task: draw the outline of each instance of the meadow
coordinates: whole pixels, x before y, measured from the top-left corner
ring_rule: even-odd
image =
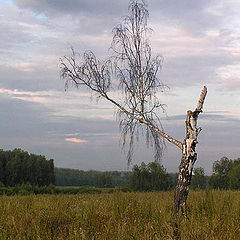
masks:
[[[64,240],[89,240],[99,239],[114,240],[126,240],[130,239],[145,240],[173,239],[174,221],[172,214],[173,191],[167,192],[154,192],[140,193],[134,192],[128,193],[118,192],[102,194],[50,195],[6,196],[0,196],[0,240],[20,239],[31,240],[49,239]],[[205,190],[203,191],[190,191],[188,202],[188,214],[183,219],[179,225],[179,233],[182,239],[200,240],[211,239],[240,239],[240,191],[227,191]]]

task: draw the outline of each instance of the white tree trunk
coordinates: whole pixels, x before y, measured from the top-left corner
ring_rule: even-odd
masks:
[[[202,128],[197,128],[197,121],[199,113],[202,112],[203,103],[207,93],[207,89],[208,88],[204,87],[199,100],[198,105],[193,113],[190,109],[187,113],[186,122],[186,136],[182,145],[182,156],[181,161],[179,167],[179,171],[177,184],[175,192],[174,201],[174,211],[175,215],[179,215],[179,213],[183,214],[186,207],[186,202],[188,195],[190,185],[191,181],[193,167],[197,159],[196,147],[197,143],[197,138]]]

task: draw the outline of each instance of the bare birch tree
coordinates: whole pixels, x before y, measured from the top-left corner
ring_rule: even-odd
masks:
[[[140,132],[145,132],[147,144],[150,144],[155,149],[155,161],[161,160],[165,139],[172,143],[182,151],[182,158],[179,167],[179,173],[174,202],[174,211],[176,215],[183,213],[187,198],[191,179],[193,166],[197,158],[196,148],[197,142],[197,137],[201,129],[197,127],[197,122],[198,116],[202,111],[204,101],[207,91],[206,87],[204,87],[197,106],[195,110],[187,112],[186,127],[186,137],[182,143],[164,132],[159,117],[159,110],[164,110],[164,104],[158,100],[157,93],[164,91],[165,87],[160,80],[159,75],[159,71],[161,67],[162,59],[160,55],[153,56],[149,41],[149,37],[151,30],[147,25],[149,14],[145,3],[141,0],[131,0],[129,4],[129,15],[117,26],[113,30],[113,40],[111,46],[112,54],[110,58],[104,61],[99,61],[91,51],[84,52],[83,60],[79,62],[78,55],[72,48],[72,56],[66,56],[60,59],[60,65],[61,77],[66,81],[66,87],[70,83],[77,87],[86,87],[96,94],[98,98],[102,98],[112,103],[118,110],[118,118],[121,131],[123,135],[123,144],[126,144],[126,136],[130,136],[129,141],[128,161],[131,161],[135,136]],[[113,98],[111,93],[117,90],[121,90],[122,96],[121,101]],[[119,82],[116,90],[115,86],[115,82]]]

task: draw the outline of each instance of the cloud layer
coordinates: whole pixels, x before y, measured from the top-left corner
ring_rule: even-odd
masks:
[[[0,98],[1,102],[0,143],[4,148],[22,147],[28,150],[54,157],[56,166],[78,167],[84,169],[96,168],[101,169],[127,169],[124,155],[119,147],[118,125],[114,121],[114,107],[101,100],[98,105],[94,100],[90,101],[91,95],[85,88],[79,91],[70,88],[68,93],[64,92],[64,82],[60,80],[58,62],[60,57],[69,53],[69,47],[73,46],[80,53],[90,49],[94,51],[99,58],[104,58],[110,54],[109,48],[112,37],[112,29],[127,12],[128,0],[117,1],[105,0],[71,1],[47,0],[5,0],[0,2],[0,43],[1,47],[0,62]],[[200,116],[200,124],[204,127],[200,137],[199,152],[199,165],[205,167],[207,172],[211,171],[211,163],[223,155],[227,155],[231,158],[239,156],[240,149],[237,145],[239,135],[240,103],[240,31],[239,2],[231,0],[203,0],[197,1],[179,0],[150,0],[148,4],[150,15],[149,24],[154,30],[151,39],[153,51],[161,54],[164,58],[161,79],[170,87],[170,91],[159,95],[160,100],[168,105],[167,116],[161,115],[166,131],[180,139],[184,139],[184,115],[188,109],[194,109],[203,85],[207,85],[209,91],[204,109],[207,113]],[[162,163],[171,171],[176,171],[179,154],[170,144]],[[142,141],[136,149],[136,162],[152,160],[150,150],[143,147]]]

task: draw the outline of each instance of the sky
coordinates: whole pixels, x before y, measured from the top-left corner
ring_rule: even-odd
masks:
[[[75,89],[71,86],[66,92],[59,71],[59,58],[70,53],[71,45],[80,55],[87,50],[91,50],[102,60],[110,54],[109,49],[112,39],[112,30],[127,14],[128,0],[22,0],[0,0],[0,146],[3,150],[18,148],[54,159],[55,166],[87,170],[129,170],[135,164],[153,162],[153,154],[151,149],[147,148],[141,138],[135,146],[132,165],[128,166],[125,153],[121,146],[118,123],[115,118],[116,108],[103,100],[98,101],[85,89]],[[165,132],[182,141],[185,136],[185,118],[187,110],[194,110],[203,86],[207,85],[208,93],[204,106],[204,111],[199,117],[198,123],[203,129],[199,136],[199,143],[197,147],[198,157],[195,167],[203,167],[206,174],[211,174],[213,162],[224,156],[233,159],[240,157],[240,147],[239,143],[240,127],[240,0],[200,0],[196,1],[186,0],[146,0],[150,14],[149,26],[154,30],[150,39],[153,52],[163,57],[162,69],[160,75],[162,80],[170,89],[159,95],[160,100],[167,105],[166,113],[160,115]],[[174,145],[167,143],[161,164],[170,172],[177,172],[181,153]]]

